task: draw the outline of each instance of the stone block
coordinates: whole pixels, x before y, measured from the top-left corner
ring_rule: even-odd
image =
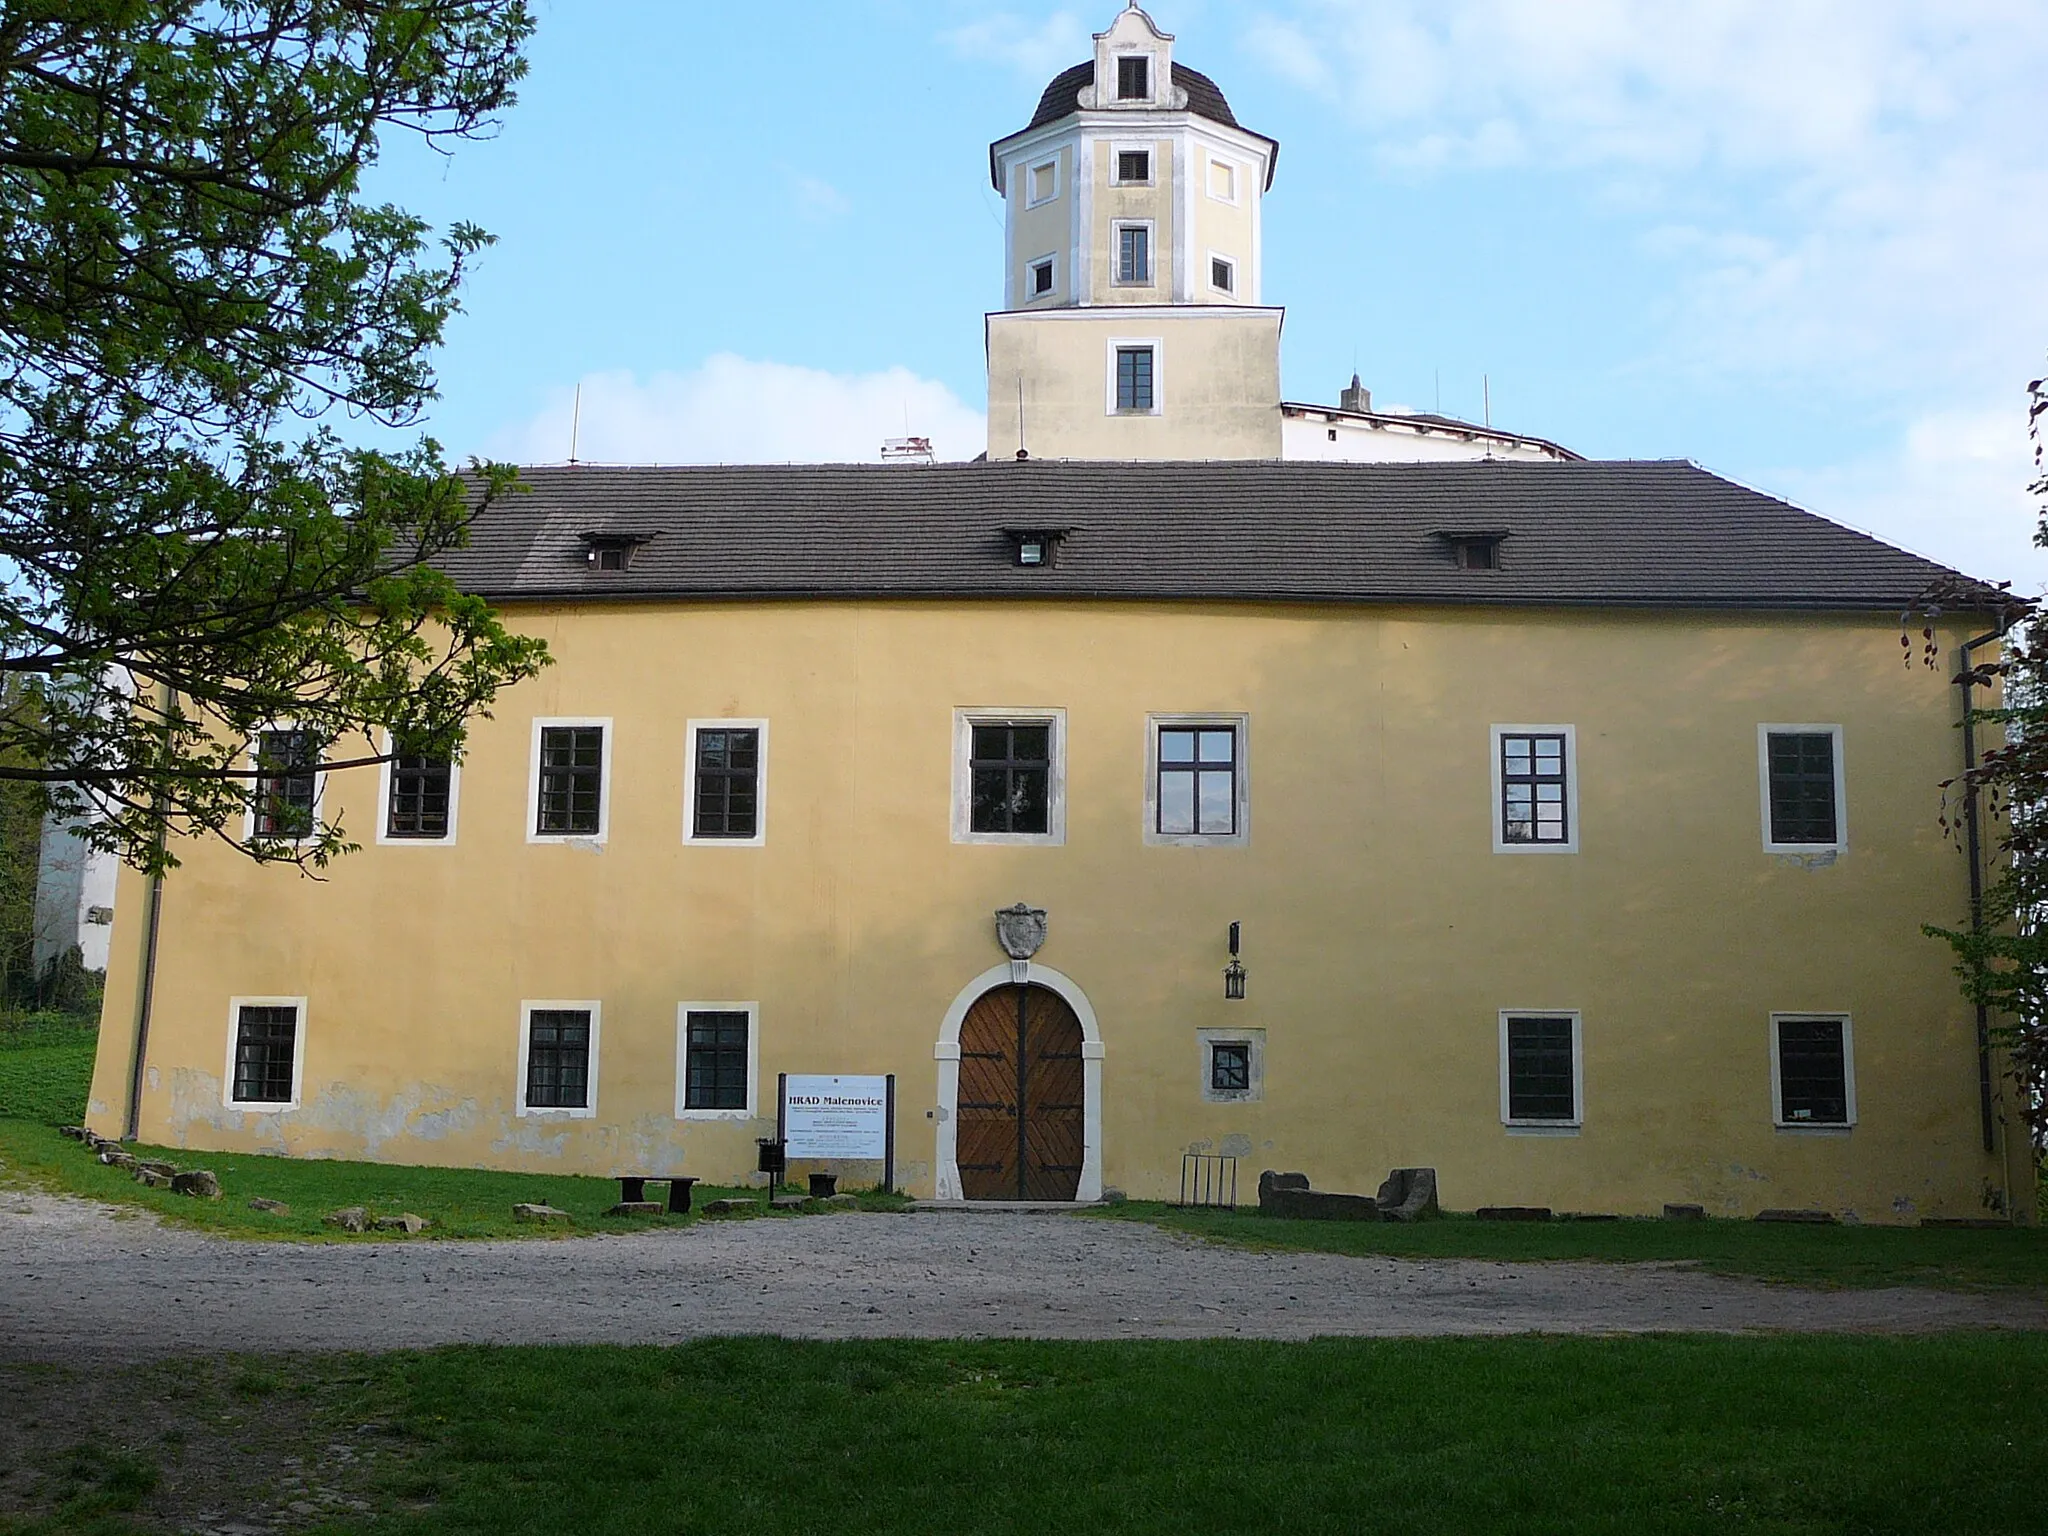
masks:
[[[812,1207],[813,1203],[808,1197],[799,1195],[772,1196],[771,1203],[772,1209],[786,1211],[801,1211]]]
[[[858,1196],[848,1193],[839,1193],[826,1198],[822,1203],[830,1207],[846,1209],[857,1209],[859,1204]]]
[[[193,1170],[172,1175],[170,1187],[174,1193],[195,1198],[218,1199],[222,1196],[218,1178],[213,1172],[206,1170]]]
[[[1754,1218],[1759,1223],[1830,1225],[1839,1224],[1835,1214],[1825,1211],[1808,1209],[1774,1209],[1760,1210]]]
[[[1703,1205],[1688,1203],[1666,1203],[1663,1208],[1663,1215],[1666,1220],[1679,1221],[1700,1221],[1706,1219]]]
[[[416,1214],[408,1213],[378,1217],[374,1223],[374,1230],[381,1232],[402,1233],[406,1235],[419,1235],[429,1226],[429,1222]]]
[[[369,1221],[367,1211],[361,1205],[337,1210],[322,1217],[323,1224],[349,1233],[362,1233],[368,1229]]]
[[[138,1160],[130,1153],[109,1147],[102,1149],[98,1154],[98,1159],[102,1164],[132,1172],[138,1166]]]
[[[1553,1211],[1546,1207],[1530,1207],[1508,1206],[1504,1207],[1482,1207],[1475,1213],[1480,1220],[1493,1221],[1547,1222],[1552,1219]]]
[[[1403,1168],[1392,1170],[1387,1180],[1381,1185],[1376,1198],[1384,1219],[1406,1223],[1441,1216],[1437,1195],[1437,1176],[1434,1168]]]
[[[759,1202],[751,1199],[726,1197],[714,1199],[706,1203],[703,1208],[705,1215],[727,1215],[760,1210]]]
[[[1260,1209],[1264,1215],[1296,1219],[1321,1220],[1376,1221],[1382,1217],[1377,1203],[1369,1196],[1279,1187],[1261,1194]]]
[[[538,1224],[560,1224],[569,1222],[571,1218],[568,1212],[540,1203],[516,1203],[511,1210],[515,1219],[522,1222]]]
[[[1560,1214],[1557,1219],[1568,1222],[1576,1222],[1609,1223],[1618,1222],[1622,1219],[1618,1213],[1598,1212],[1566,1212]]]
[[[147,1187],[168,1189],[172,1182],[172,1175],[160,1172],[148,1165],[137,1165],[133,1171],[133,1179]]]
[[[89,1134],[85,1127],[72,1125],[59,1127],[59,1134],[64,1137],[82,1142],[86,1141]]]
[[[170,1162],[150,1160],[145,1160],[137,1162],[137,1167],[162,1176],[167,1180],[177,1172],[176,1166]]]
[[[2008,1230],[2014,1227],[2014,1221],[2002,1218],[1964,1217],[1923,1217],[1918,1224],[1921,1228],[1975,1230]]]
[[[642,1200],[638,1201],[622,1201],[615,1204],[604,1213],[608,1217],[636,1217],[659,1216],[665,1214],[666,1207],[662,1202]]]
[[[247,1208],[255,1212],[279,1216],[290,1216],[291,1207],[286,1203],[262,1197],[255,1197],[248,1201]]]
[[[1275,1191],[1306,1191],[1310,1189],[1310,1182],[1307,1175],[1296,1172],[1284,1173],[1268,1170],[1260,1172],[1258,1189],[1262,1208],[1269,1193]]]

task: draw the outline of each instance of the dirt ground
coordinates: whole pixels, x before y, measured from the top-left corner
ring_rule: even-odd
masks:
[[[1817,1291],[1700,1274],[1679,1266],[1393,1260],[1244,1250],[1199,1242],[1145,1226],[1045,1213],[836,1214],[799,1220],[707,1222],[688,1228],[562,1241],[324,1245],[231,1241],[159,1226],[72,1198],[10,1192],[0,1196],[0,1362],[138,1362],[230,1352],[373,1351],[466,1343],[666,1343],[713,1334],[766,1333],[815,1338],[897,1337],[1198,1338],[1764,1330],[1909,1332],[1974,1327],[2048,1328],[2048,1297],[2036,1292],[1958,1293],[1914,1289]]]

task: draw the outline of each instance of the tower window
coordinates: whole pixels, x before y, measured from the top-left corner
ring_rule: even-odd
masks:
[[[1119,100],[1128,101],[1149,100],[1151,96],[1150,75],[1150,60],[1148,56],[1122,57],[1118,60],[1117,95]]]
[[[1155,357],[1154,349],[1148,346],[1118,347],[1116,354],[1116,389],[1117,409],[1121,412],[1151,412],[1155,407],[1154,373]]]
[[[1149,184],[1151,180],[1151,153],[1145,150],[1126,150],[1117,152],[1117,179],[1120,184]]]
[[[1054,288],[1054,261],[1050,258],[1031,264],[1029,290],[1032,297],[1041,297],[1052,293]]]
[[[1027,205],[1034,206],[1051,200],[1058,195],[1058,162],[1053,159],[1030,167],[1028,178]]]
[[[1150,245],[1150,227],[1143,225],[1119,225],[1117,229],[1117,282],[1121,284],[1148,284],[1151,280]]]
[[[1212,286],[1221,292],[1228,293],[1235,293],[1235,276],[1234,263],[1227,259],[1219,257],[1212,257],[1211,262],[1212,271],[1211,278]]]

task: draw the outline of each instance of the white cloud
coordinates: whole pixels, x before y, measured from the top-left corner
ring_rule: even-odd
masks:
[[[790,178],[798,213],[805,218],[822,222],[843,216],[852,210],[852,201],[833,185],[815,176],[791,172]]]
[[[578,458],[597,463],[876,462],[884,439],[909,435],[930,437],[940,459],[969,459],[986,448],[986,420],[945,386],[901,368],[850,376],[719,353],[692,370],[641,377],[628,372],[595,373],[582,380]],[[491,456],[523,463],[561,462],[569,456],[576,389],[559,388],[532,418],[497,434],[483,450]]]
[[[1035,26],[1012,13],[1003,12],[946,32],[943,39],[962,57],[1006,64],[1028,80],[1041,84],[1059,71],[1092,56],[1092,34],[1073,11],[1060,10]]]

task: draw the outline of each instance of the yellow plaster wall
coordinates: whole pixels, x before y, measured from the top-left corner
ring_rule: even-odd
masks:
[[[1091,229],[1087,254],[1093,270],[1092,289],[1095,303],[1139,305],[1173,303],[1173,282],[1180,237],[1173,140],[1142,135],[1092,141]],[[1116,282],[1117,221],[1151,220],[1153,226],[1151,282],[1139,284]],[[1112,182],[1115,153],[1124,148],[1148,148],[1152,157],[1153,180],[1151,185],[1117,185]]]
[[[1190,147],[1195,182],[1192,219],[1195,290],[1199,301],[1258,303],[1259,287],[1256,244],[1257,171],[1250,165],[1232,160],[1237,166],[1238,202],[1234,204],[1208,196],[1208,161],[1220,157],[1199,142]],[[1235,260],[1237,271],[1237,291],[1231,299],[1225,299],[1209,286],[1209,260],[1212,252]]]
[[[376,772],[337,774],[325,803],[367,847],[318,882],[196,843],[167,883],[141,1135],[172,1146],[511,1167],[743,1176],[769,1124],[678,1124],[673,1115],[679,1001],[759,1001],[765,1114],[777,1071],[899,1073],[901,1172],[914,1192],[931,1189],[939,1021],[967,982],[999,960],[989,914],[1021,899],[1051,912],[1044,961],[1083,987],[1102,1025],[1104,1181],[1137,1196],[1172,1196],[1187,1147],[1239,1151],[1248,1183],[1262,1167],[1305,1170],[1319,1187],[1371,1190],[1393,1165],[1434,1164],[1452,1208],[1504,1202],[1641,1213],[1681,1199],[1736,1216],[1769,1206],[1821,1206],[1877,1222],[1975,1213],[2019,1175],[1979,1149],[1971,1016],[1923,922],[1962,914],[1966,871],[1935,819],[1958,748],[1946,673],[1902,669],[1893,621],[1815,618],[987,602],[514,608],[512,622],[546,638],[560,662],[478,724],[462,775],[456,848],[375,846]],[[981,705],[1067,709],[1068,838],[1062,847],[955,846],[948,835],[953,710]],[[1147,714],[1249,712],[1250,842],[1241,849],[1151,847],[1140,836]],[[1778,721],[1843,724],[1849,852],[1833,866],[1808,868],[1761,848],[1756,727]],[[1577,728],[1582,852],[1496,856],[1490,838],[1490,723],[1571,723]],[[686,720],[754,716],[771,720],[765,848],[685,846],[681,834]],[[1573,1138],[1511,1137],[1499,1122],[1498,1011],[1526,1007],[1583,1013],[1585,1125]],[[525,840],[533,718],[607,715],[615,721],[609,840],[601,852]],[[1767,1031],[1773,1009],[1852,1013],[1860,1124],[1846,1136],[1772,1129]],[[513,1115],[521,999],[602,1000],[597,1118],[568,1123]],[[306,995],[304,1107],[282,1116],[221,1108],[230,996]],[[132,1041],[145,890],[131,873],[121,888],[91,1124],[118,1132]],[[1200,1102],[1195,1031],[1236,1025],[1266,1030],[1264,1102],[1223,1106]],[[1227,1004],[1218,978],[1228,922],[1244,922],[1249,999]]]
[[[1010,195],[1014,201],[1006,303],[1016,308],[1074,303],[1075,294],[1072,254],[1073,230],[1073,148],[1063,144],[1049,154],[1036,155],[1018,165],[1011,178]],[[1042,163],[1047,157],[1058,160],[1059,195],[1032,208],[1029,203],[1030,165]],[[1028,265],[1047,254],[1056,255],[1054,293],[1032,301],[1028,291]]]

